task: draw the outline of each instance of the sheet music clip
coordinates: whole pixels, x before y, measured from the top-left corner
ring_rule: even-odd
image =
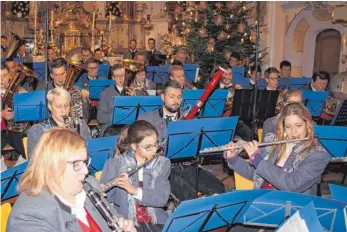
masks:
[[[32,92],[15,94],[14,97],[14,119],[17,123],[18,122],[41,121],[46,119],[46,112],[47,108],[46,97],[46,92],[44,91],[34,91]]]
[[[197,118],[203,118],[222,117],[225,104],[228,93],[228,90],[224,89],[216,89],[210,96],[207,100],[204,105],[200,110],[196,117]],[[184,89],[182,99],[183,97],[182,105],[184,106],[189,105],[193,105],[194,106],[199,99],[202,94],[203,94],[204,90],[185,90]]]
[[[112,80],[90,80],[89,83],[89,87],[90,97],[88,98],[95,100],[96,100],[100,99],[100,95],[103,90],[107,87],[110,86],[114,86],[115,84],[116,83]]]
[[[320,117],[324,107],[326,99],[327,99],[329,92],[327,91],[322,92],[306,90],[302,90],[303,100],[304,103],[306,107],[309,111],[312,117]]]
[[[155,83],[164,83],[169,80],[168,67],[169,66],[146,66],[146,73],[147,79],[148,79]]]
[[[90,155],[91,159],[91,163],[89,167],[88,168],[90,171],[92,176],[93,175],[95,174],[95,172],[102,171],[105,163],[107,159],[112,158],[114,155],[115,145],[118,138],[118,136],[112,136],[108,137],[88,139],[87,144],[87,152],[89,157]]]
[[[165,232],[175,232],[179,231],[183,232],[198,231],[209,231],[215,229],[226,227],[230,227],[235,223],[240,222],[244,214],[251,204],[253,200],[260,196],[269,192],[268,190],[253,190],[251,191],[236,191],[217,195],[205,198],[183,201],[173,213],[169,217],[162,231]]]
[[[153,111],[159,109],[163,105],[161,98],[158,96],[116,96],[114,99],[113,110],[112,125],[122,125],[129,124],[137,120],[138,116],[146,112]]]
[[[26,169],[29,162],[25,162],[21,164],[10,168],[2,172],[1,173],[1,200],[2,202],[11,198],[15,197],[19,195],[17,191],[17,186],[22,175]]]

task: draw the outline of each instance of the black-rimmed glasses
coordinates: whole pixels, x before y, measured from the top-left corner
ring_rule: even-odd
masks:
[[[73,165],[73,170],[76,171],[80,171],[82,168],[84,163],[85,164],[87,168],[90,164],[91,162],[91,158],[89,155],[86,160],[82,160],[68,161],[66,162]]]

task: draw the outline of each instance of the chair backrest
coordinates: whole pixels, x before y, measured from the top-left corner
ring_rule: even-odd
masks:
[[[23,143],[25,153],[25,157],[27,161],[28,160],[28,156],[27,145],[27,137],[23,137],[22,141]]]
[[[11,209],[11,204],[9,203],[5,203],[1,205],[1,232],[6,232],[6,227],[9,215],[10,215]]]
[[[102,173],[102,171],[97,171],[95,174],[95,178],[99,181],[100,181]]]
[[[253,181],[251,181],[243,177],[236,172],[234,172],[235,184],[235,189],[238,190],[252,190],[254,187]]]

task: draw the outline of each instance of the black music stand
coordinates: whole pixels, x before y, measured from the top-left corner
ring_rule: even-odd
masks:
[[[236,89],[234,96],[232,112],[231,116],[238,116],[242,120],[248,121],[252,121],[253,119],[254,90],[250,89]],[[256,96],[257,101],[256,105],[257,105],[255,118],[256,118],[258,123],[266,120],[266,119],[274,116],[278,97],[279,95],[279,91],[257,90],[257,98]]]
[[[238,118],[239,117],[230,117],[228,118],[213,118],[184,121],[175,121],[168,124],[166,141],[167,141],[165,149],[165,156],[175,162],[181,162],[186,159],[196,159],[192,163],[196,168],[196,194],[198,193],[199,187],[199,156],[201,156],[198,151],[208,148],[224,145],[230,142],[233,138]],[[207,156],[210,154],[205,154],[203,155]]]
[[[25,162],[17,166],[15,166],[2,172],[1,173],[1,200],[2,202],[11,198],[18,196],[17,187],[17,185],[28,164],[28,162]]]
[[[331,125],[338,126],[347,126],[347,100],[344,100],[344,101],[340,103],[339,108],[333,119],[331,123]]]

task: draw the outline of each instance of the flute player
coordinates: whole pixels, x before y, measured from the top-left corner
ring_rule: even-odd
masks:
[[[317,195],[317,185],[321,180],[321,176],[329,161],[329,154],[320,144],[318,140],[314,138],[314,125],[310,114],[304,105],[300,103],[290,103],[283,108],[276,125],[276,134],[268,134],[265,138],[265,142],[270,142],[276,140],[290,140],[295,139],[308,138],[308,140],[294,143],[289,143],[264,147],[259,149],[257,141],[247,142],[243,142],[242,146],[250,158],[249,162],[237,156],[240,151],[236,150],[225,151],[224,156],[227,161],[230,168],[234,170],[242,176],[254,182],[254,189],[271,189]],[[233,147],[237,145],[232,142],[228,146]]]

